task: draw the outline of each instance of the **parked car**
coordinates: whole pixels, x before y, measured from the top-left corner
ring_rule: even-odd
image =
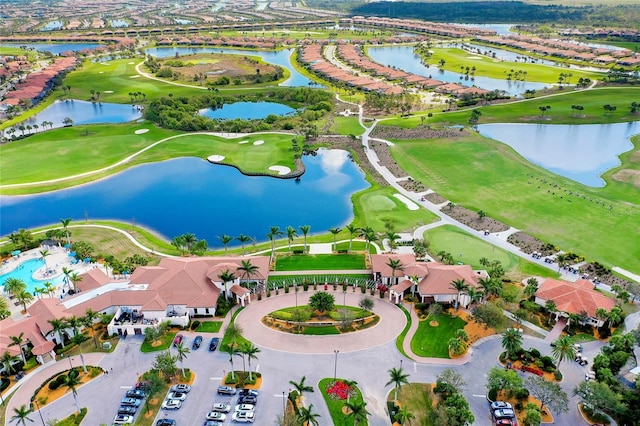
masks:
[[[176,426],[177,424],[175,420],[171,419],[160,419],[156,422],[155,426]]]
[[[133,415],[136,413],[137,409],[137,407],[133,406],[120,406],[117,411],[117,414]]]
[[[219,343],[220,338],[215,337],[211,339],[209,346],[209,351],[215,351]]]
[[[182,401],[175,399],[167,399],[163,402],[162,407],[162,409],[169,410],[176,410],[181,408],[182,402]]]
[[[148,389],[149,383],[148,381],[141,381],[136,383],[135,388],[136,389],[142,390],[146,391]]]
[[[184,336],[181,334],[177,334],[174,339],[173,342],[173,346],[176,347],[183,343],[184,339]]]
[[[582,353],[578,353],[576,356],[575,361],[576,362],[580,365],[583,366],[587,365],[589,361],[588,362],[588,357],[584,356]]]
[[[133,422],[133,416],[127,415],[123,415],[119,414],[114,417],[113,424],[118,424],[116,425],[125,424],[132,424]]]
[[[178,400],[182,401],[186,400],[187,394],[182,392],[169,392],[166,398],[167,399]]]
[[[203,339],[202,336],[196,336],[192,344],[192,350],[198,350],[201,345]]]
[[[515,419],[510,419],[504,418],[502,419],[497,419],[496,422],[496,426],[517,426],[516,422],[515,424]]]
[[[206,418],[208,420],[212,420],[222,422],[226,420],[226,414],[220,412],[214,411],[212,411],[207,413]]]
[[[247,389],[240,389],[239,392],[239,396],[253,396],[258,397],[259,393],[257,390]]]
[[[254,411],[255,409],[255,405],[251,404],[239,404],[235,406],[234,410],[235,412],[242,411]]]
[[[187,393],[191,390],[191,386],[190,386],[186,384],[178,384],[171,386],[170,391],[174,392],[178,392]]]
[[[498,409],[493,411],[494,418],[497,419],[502,419],[504,418],[511,419],[515,418],[515,412],[511,409]]]
[[[237,391],[236,390],[235,388],[227,386],[219,386],[217,390],[217,393],[221,395],[235,395]]]
[[[510,403],[502,401],[494,401],[496,402],[492,402],[491,405],[492,410],[503,409],[512,409],[512,405]]]
[[[257,397],[249,395],[248,396],[244,396],[239,398],[238,403],[241,404],[251,404],[255,405],[257,402]]]
[[[231,411],[231,406],[230,404],[222,403],[214,403],[213,408],[212,406],[212,411],[223,412],[227,413]]]
[[[222,422],[215,420],[205,420],[203,424],[203,426],[219,426]]]
[[[128,390],[126,393],[126,397],[130,397],[138,399],[143,399],[145,396],[146,395],[144,391],[139,389],[134,389],[132,390]]]
[[[255,419],[255,417],[254,412],[242,411],[238,411],[240,412],[234,412],[232,416],[232,421],[236,422],[245,423],[253,423]]]
[[[124,406],[133,406],[137,407],[141,404],[141,400],[136,398],[126,397],[121,400],[120,404]]]
[[[15,376],[15,380],[18,381],[25,377],[26,373],[23,371],[19,371]]]

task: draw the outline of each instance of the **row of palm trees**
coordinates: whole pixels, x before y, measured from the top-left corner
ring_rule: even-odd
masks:
[[[574,359],[576,355],[576,350],[573,341],[569,335],[563,335],[554,341],[552,349],[552,353],[556,361],[556,369],[559,370],[561,362],[564,360]],[[523,339],[522,333],[518,330],[514,328],[510,328],[503,333],[501,343],[504,350],[505,350],[507,359],[522,349]]]

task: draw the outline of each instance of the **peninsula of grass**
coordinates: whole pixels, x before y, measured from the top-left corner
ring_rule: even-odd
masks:
[[[202,321],[196,330],[198,332],[214,333],[218,333],[220,330],[223,323],[222,321]]]
[[[145,339],[141,347],[141,352],[146,353],[161,351],[169,349],[174,339],[177,334],[177,331],[168,331],[157,340],[158,341],[153,342]]]
[[[334,335],[362,330],[376,325],[380,320],[379,316],[369,311],[353,306],[335,305],[333,310],[326,312],[317,312],[307,305],[301,305],[297,307],[289,307],[274,311],[263,317],[261,321],[265,326],[284,332],[307,335]]]
[[[331,424],[335,426],[353,426],[354,422],[353,418],[348,416],[344,406],[347,400],[338,399],[333,395],[329,395],[327,391],[334,385],[336,381],[344,381],[347,379],[339,378],[335,379],[331,378],[323,378],[318,384],[319,389],[323,397],[331,416],[331,422],[326,421],[326,424]],[[360,404],[364,402],[360,389],[354,385],[351,392],[350,403],[355,404]],[[368,426],[368,421],[365,420],[358,423],[358,426]]]
[[[418,328],[411,341],[411,349],[414,354],[421,357],[450,358],[449,354],[448,345],[449,340],[454,337],[457,330],[463,329],[466,324],[464,320],[456,316],[451,316],[445,313],[434,316],[430,315],[424,320],[420,321]],[[432,323],[437,325],[431,325]]]
[[[396,341],[396,347],[400,353],[406,357],[406,358],[411,359],[406,353],[404,349],[404,341],[409,330],[412,324],[412,319],[410,314],[404,306],[398,305],[404,314],[406,318],[406,324],[404,328],[401,333],[397,336]]]
[[[526,277],[535,276],[558,278],[559,274],[549,269],[522,258],[512,253],[495,246],[480,238],[452,225],[445,225],[425,231],[424,238],[431,243],[429,250],[432,254],[444,251],[451,253],[457,260],[470,265],[475,269],[480,269],[484,267],[478,262],[482,258],[486,258],[492,261],[500,261],[509,278],[518,281]]]
[[[637,243],[638,188],[631,184],[617,181],[611,178],[612,174],[623,168],[639,170],[637,160],[638,138],[633,138],[635,149],[620,156],[622,166],[603,175],[608,185],[602,188],[592,188],[554,174],[527,161],[506,145],[471,132],[461,132],[460,136],[451,139],[415,140],[395,140],[391,153],[402,169],[415,179],[423,182],[442,196],[474,211],[483,210],[487,215],[533,235],[564,250],[576,253],[609,266],[619,266],[631,271],[640,271],[640,247]],[[479,259],[470,259],[475,263]],[[451,254],[458,254],[460,249]]]
[[[366,268],[365,263],[365,258],[363,254],[339,254],[335,255],[331,254],[301,255],[278,255],[276,262],[276,271],[293,271],[316,270],[363,270]]]

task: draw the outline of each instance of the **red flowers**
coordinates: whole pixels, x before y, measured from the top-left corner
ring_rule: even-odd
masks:
[[[327,389],[327,393],[329,397],[335,400],[345,400],[348,398],[351,388],[345,383],[340,381],[336,381]]]

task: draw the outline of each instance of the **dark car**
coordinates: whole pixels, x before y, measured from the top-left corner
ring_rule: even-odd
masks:
[[[143,391],[147,389],[149,386],[149,382],[147,381],[139,381],[141,382],[137,382],[135,386],[135,389],[143,390]]]
[[[235,395],[236,393],[236,389],[232,387],[226,386],[219,386],[217,390],[217,393],[221,395]]]
[[[215,337],[211,339],[209,346],[209,351],[215,351],[219,343],[219,338]]]
[[[202,336],[196,336],[192,344],[192,350],[198,350],[201,345],[203,339]]]
[[[174,339],[173,342],[173,346],[176,347],[182,344],[184,339],[184,336],[181,334],[177,334]]]
[[[259,393],[257,390],[247,389],[243,389],[239,390],[239,396],[253,396],[257,397]]]
[[[177,424],[175,420],[171,419],[159,419],[155,424],[155,426],[176,426]]]
[[[19,371],[15,376],[15,380],[18,381],[25,377],[26,373],[23,371]]]
[[[136,413],[137,409],[135,406],[120,406],[117,412],[117,414],[121,414],[132,415]]]
[[[257,397],[252,395],[248,395],[246,396],[239,397],[238,404],[251,404],[255,405],[257,402]]]
[[[143,390],[139,389],[135,389],[133,390],[128,390],[126,393],[126,397],[130,397],[139,399],[143,399],[145,397],[145,393]]]
[[[137,407],[140,406],[141,400],[139,399],[128,397],[126,397],[121,400],[120,404],[124,406],[133,406]]]

